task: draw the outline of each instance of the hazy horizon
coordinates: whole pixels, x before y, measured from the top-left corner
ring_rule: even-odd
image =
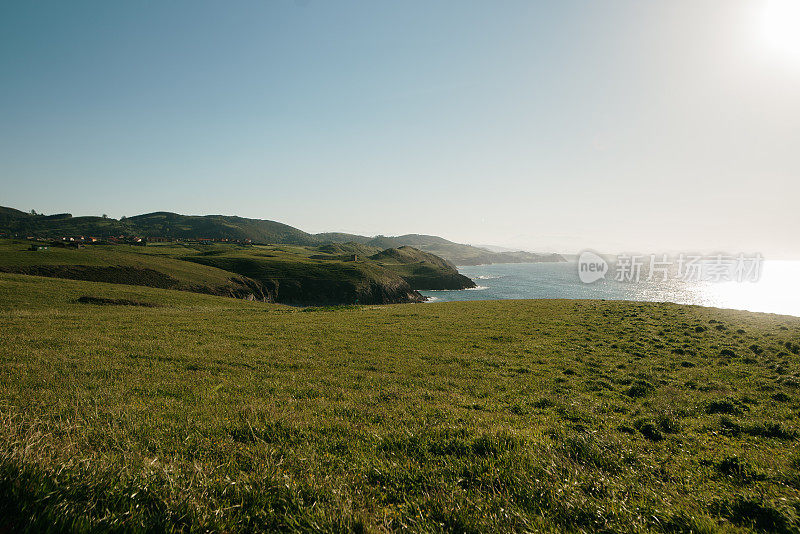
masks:
[[[383,4],[311,2],[118,4],[95,2],[7,4],[0,7],[0,64],[4,73],[0,104],[0,205],[47,213],[124,216],[163,210],[186,214],[224,214],[279,221],[312,233],[340,231],[365,235],[431,234],[462,243],[570,253],[589,248],[607,253],[759,252],[771,259],[800,259],[800,180],[800,36],[800,7],[786,0],[578,3],[484,2]]]

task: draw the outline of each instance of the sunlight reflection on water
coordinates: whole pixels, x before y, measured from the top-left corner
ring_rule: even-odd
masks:
[[[668,302],[747,310],[800,316],[800,261],[764,261],[760,279],[756,282],[727,282],[685,281],[677,279],[662,281],[618,282],[612,279],[598,281],[592,284],[584,284],[578,279],[576,263],[501,264],[481,266],[466,266],[458,268],[460,272],[476,281],[483,289],[479,291],[421,291],[424,295],[435,298],[434,302],[479,300],[541,298],[571,298],[580,299],[591,298],[621,300]]]

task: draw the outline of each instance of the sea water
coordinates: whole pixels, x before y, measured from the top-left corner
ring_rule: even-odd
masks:
[[[667,302],[689,304],[800,316],[800,261],[765,261],[761,265],[760,276],[757,281],[724,281],[720,282],[687,280],[671,277],[664,281],[657,279],[648,281],[645,276],[639,281],[616,281],[612,271],[604,278],[587,285],[579,280],[576,262],[513,264],[500,264],[459,267],[459,272],[472,279],[478,287],[474,289],[455,291],[421,291],[432,302],[475,300],[558,298],[577,299],[598,299]]]

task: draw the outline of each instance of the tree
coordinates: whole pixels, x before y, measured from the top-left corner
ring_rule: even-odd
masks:
[[[30,214],[36,216],[34,215],[38,215],[37,214],[36,210],[32,209],[30,212]]]
[[[102,213],[102,218],[107,219],[108,217],[108,215],[104,213],[103,215]]]

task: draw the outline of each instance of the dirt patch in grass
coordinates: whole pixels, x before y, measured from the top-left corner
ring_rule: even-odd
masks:
[[[157,304],[131,299],[120,299],[86,296],[82,296],[77,299],[77,302],[85,304],[104,305],[132,306],[151,307],[158,307]]]

